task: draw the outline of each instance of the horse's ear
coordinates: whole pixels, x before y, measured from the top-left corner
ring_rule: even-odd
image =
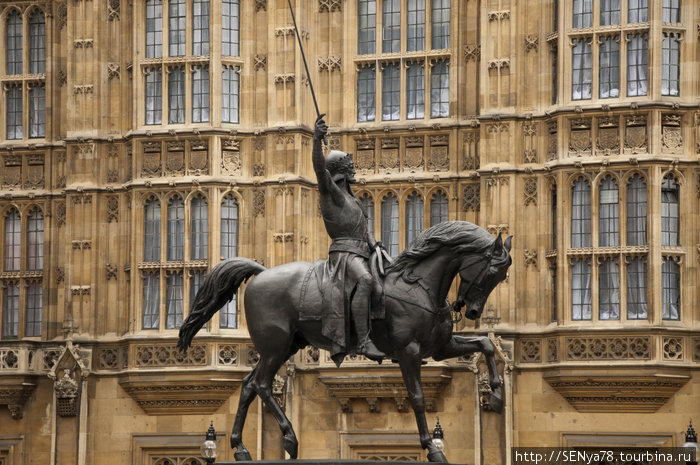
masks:
[[[505,249],[510,253],[511,249],[511,243],[513,236],[511,235],[509,236],[508,236],[504,244]]]
[[[499,232],[495,242],[494,252],[498,255],[503,248],[502,234]]]

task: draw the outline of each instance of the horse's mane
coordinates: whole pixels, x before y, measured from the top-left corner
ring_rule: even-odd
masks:
[[[464,221],[449,221],[440,223],[424,231],[411,243],[409,247],[396,257],[392,264],[387,267],[387,271],[397,272],[402,275],[406,274],[410,275],[414,267],[424,259],[434,253],[442,247],[452,247],[455,254],[462,254],[471,252],[488,251],[493,246],[495,238],[484,229],[474,224]]]

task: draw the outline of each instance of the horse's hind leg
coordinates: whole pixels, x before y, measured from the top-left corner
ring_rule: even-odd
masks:
[[[249,452],[242,443],[242,432],[249,406],[254,399],[257,393],[253,382],[253,378],[258,370],[257,365],[243,380],[239,402],[235,420],[230,439],[231,448],[237,449],[234,456],[237,461],[246,460],[252,460]]]

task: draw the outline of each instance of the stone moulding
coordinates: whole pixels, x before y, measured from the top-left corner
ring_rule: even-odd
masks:
[[[544,379],[579,412],[618,412],[651,413],[655,412],[686,384],[690,378],[689,371],[637,372],[628,374],[620,372],[586,374],[579,371],[575,374],[559,372],[544,375]]]
[[[3,377],[0,381],[0,405],[7,405],[13,419],[23,419],[23,408],[26,401],[30,396],[36,387],[35,378],[30,376],[13,376],[9,377]]]
[[[380,412],[380,399],[389,399],[394,401],[399,412],[406,412],[410,410],[407,400],[408,396],[399,368],[381,368],[377,370],[368,370],[366,375],[358,376],[356,371],[349,369],[337,369],[319,370],[319,380],[328,388],[329,394],[337,399],[344,413],[352,413],[352,400],[362,400],[368,403],[369,411],[373,413]],[[435,367],[423,366],[421,372],[426,409],[429,413],[437,410],[436,401],[440,394],[451,381],[451,375],[448,368],[440,366]]]
[[[205,414],[213,414],[234,392],[238,390],[246,373],[230,373],[230,378],[221,373],[205,373],[197,372],[186,378],[166,379],[161,379],[157,376],[126,375],[120,379],[119,383],[126,392],[140,405],[144,412],[150,415]]]

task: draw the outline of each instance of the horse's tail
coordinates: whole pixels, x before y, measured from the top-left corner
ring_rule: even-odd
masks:
[[[235,258],[218,263],[207,276],[196,293],[189,315],[180,328],[177,346],[183,351],[189,347],[193,338],[203,325],[210,320],[215,313],[231,300],[241,284],[250,277],[267,269],[253,260],[245,258]]]

